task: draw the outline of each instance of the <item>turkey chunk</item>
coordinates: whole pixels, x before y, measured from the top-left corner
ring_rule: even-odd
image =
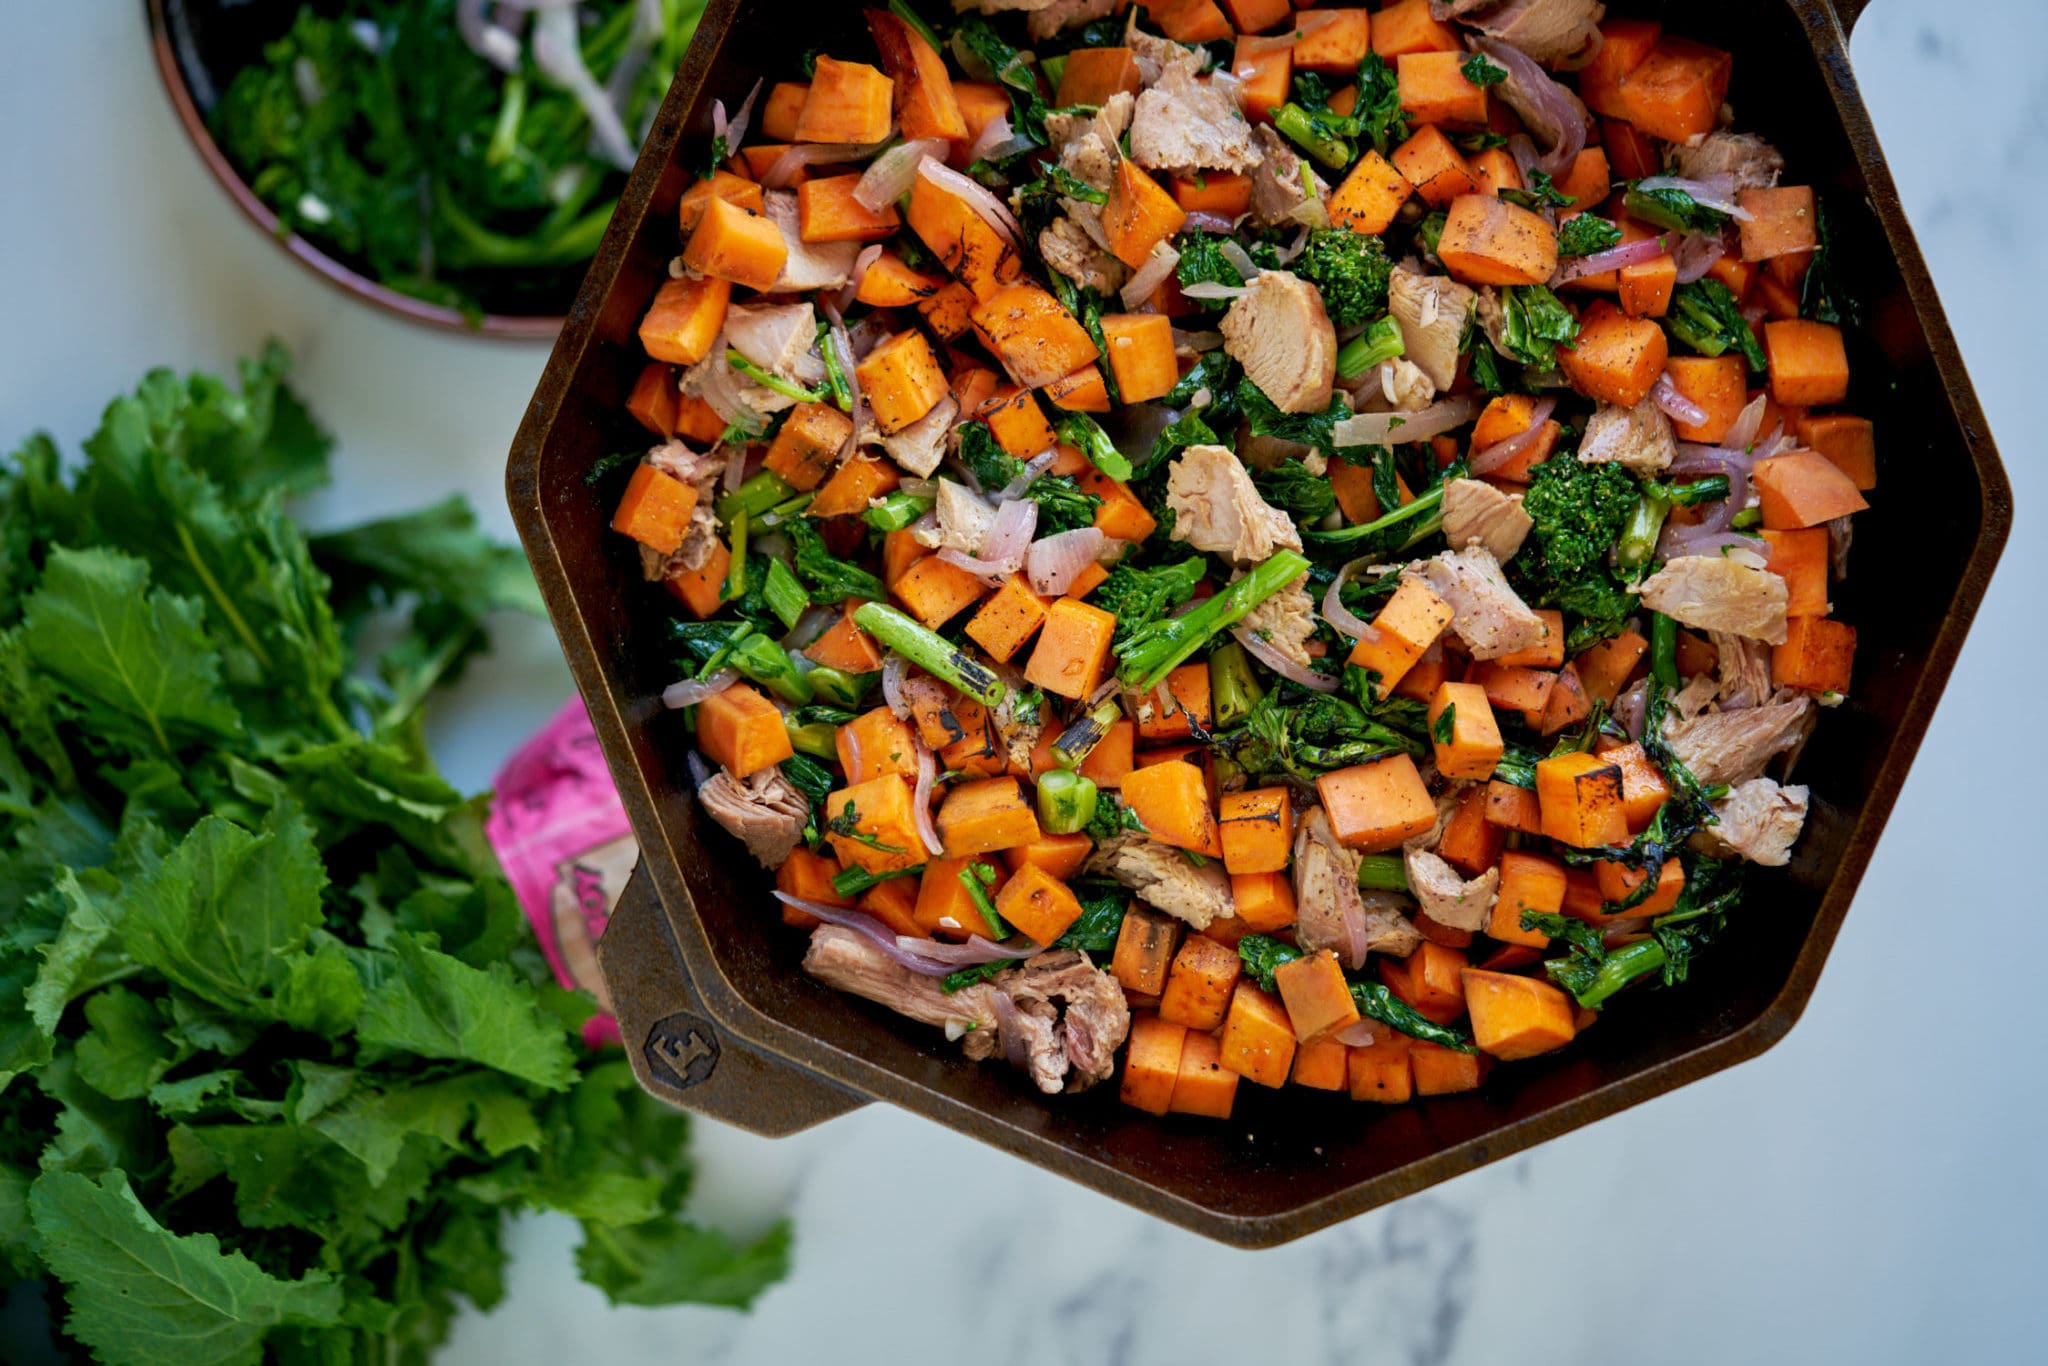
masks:
[[[1785,690],[1758,706],[1717,710],[1708,710],[1717,686],[1713,678],[1701,674],[1675,696],[1663,725],[1665,738],[1675,756],[1705,785],[1739,784],[1760,776],[1766,764],[1775,756],[1793,750],[1804,740],[1813,719],[1813,702],[1809,696]]]
[[[1507,583],[1496,557],[1482,546],[1469,545],[1460,550],[1448,551],[1410,566],[1407,573],[1420,579],[1455,611],[1452,628],[1475,659],[1490,660],[1541,644],[1547,629],[1541,617],[1528,607]]]
[[[1315,286],[1284,270],[1263,270],[1251,283],[1247,293],[1234,300],[1220,323],[1227,353],[1242,364],[1248,377],[1282,413],[1318,413],[1329,405],[1334,386],[1337,345],[1334,329]]]
[[[1303,543],[1289,515],[1268,505],[1260,495],[1241,461],[1226,447],[1205,444],[1188,447],[1169,468],[1166,502],[1176,516],[1172,537],[1202,551],[1221,554],[1240,566],[1257,565],[1280,548],[1300,550]]]
[[[1606,10],[1601,0],[1507,0],[1490,8],[1461,0],[1443,6],[1440,0],[1431,9],[1445,8],[1459,14],[1467,25],[1516,48],[1541,63],[1555,63],[1584,53],[1598,37],[1598,25]],[[1477,8],[1485,12],[1467,14]]]
[[[1643,605],[1696,629],[1725,632],[1775,645],[1786,640],[1788,593],[1783,578],[1760,567],[1754,556],[1741,551],[1732,553],[1683,556],[1672,559],[1639,586]]]
[[[1134,891],[1140,899],[1200,931],[1208,928],[1215,920],[1233,918],[1235,911],[1230,881],[1220,862],[1209,860],[1198,866],[1190,863],[1180,850],[1154,841],[1138,839],[1117,850],[1107,862],[1108,871],[1118,882]]]
[[[1156,84],[1138,95],[1130,131],[1131,157],[1139,165],[1153,171],[1178,172],[1217,170],[1235,173],[1248,170],[1259,163],[1251,129],[1234,98],[1211,81],[1196,79],[1185,62],[1175,62],[1165,68]]]
[[[1534,524],[1523,510],[1521,494],[1508,494],[1481,480],[1453,479],[1445,485],[1443,500],[1443,530],[1453,549],[1478,544],[1503,565],[1514,558]]]
[[[1602,403],[1587,423],[1577,455],[1585,463],[1618,463],[1640,477],[1654,476],[1667,468],[1676,456],[1675,436],[1669,419],[1656,405],[1654,399],[1647,398],[1630,409]]]
[[[1482,930],[1497,896],[1499,877],[1499,868],[1490,869],[1476,879],[1465,880],[1441,857],[1427,850],[1409,849],[1404,856],[1411,889],[1423,913],[1438,924],[1451,928],[1472,931]]]
[[[1416,365],[1439,391],[1449,390],[1456,377],[1462,338],[1477,297],[1471,288],[1443,276],[1428,275],[1404,262],[1390,274],[1388,308],[1401,333],[1406,357]]]
[[[1268,126],[1261,124],[1254,133],[1257,163],[1252,173],[1251,217],[1260,225],[1267,227],[1294,225],[1298,220],[1298,212],[1311,196],[1304,180],[1304,163],[1297,153]],[[1318,201],[1326,198],[1329,186],[1311,167],[1306,172]]]
[[[1703,840],[1715,853],[1730,853],[1763,866],[1783,866],[1789,862],[1790,850],[1801,833],[1808,808],[1809,790],[1804,786],[1785,787],[1768,778],[1756,778],[1735,786],[1727,797],[1712,805],[1718,822],[1701,833]]]
[[[1755,135],[1717,131],[1708,134],[1695,146],[1675,145],[1670,149],[1674,172],[1681,177],[1702,180],[1718,176],[1731,177],[1733,190],[1775,187],[1784,167],[1784,157],[1769,143]]]

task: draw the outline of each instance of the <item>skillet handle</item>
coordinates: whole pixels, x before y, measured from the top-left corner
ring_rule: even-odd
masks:
[[[757,1051],[716,1026],[705,1013],[673,943],[655,886],[637,866],[613,911],[598,946],[599,964],[614,1004],[632,1070],[643,1088],[666,1103],[769,1137],[788,1136],[863,1106],[867,1098],[828,1082],[781,1059]]]
[[[1845,36],[1851,35],[1861,15],[1873,0],[1831,0],[1831,5],[1841,29]]]

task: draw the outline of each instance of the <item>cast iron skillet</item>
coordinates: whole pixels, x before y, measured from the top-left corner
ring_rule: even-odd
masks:
[[[145,0],[156,63],[178,118],[203,162],[245,215],[285,251],[334,286],[407,320],[464,333],[516,338],[553,338],[564,320],[555,310],[574,274],[564,271],[545,311],[537,312],[531,291],[499,290],[482,294],[483,316],[474,320],[459,311],[392,290],[285,227],[248,185],[211,136],[205,120],[237,71],[260,58],[263,46],[286,33],[301,6],[301,0]]]
[[[1820,727],[1800,765],[1814,808],[1791,868],[1761,875],[1725,940],[1703,958],[1685,990],[1629,992],[1568,1051],[1497,1069],[1480,1092],[1384,1109],[1321,1093],[1241,1087],[1235,1120],[1154,1119],[1119,1105],[1110,1085],[1079,1097],[1044,1098],[1006,1068],[968,1064],[935,1032],[818,985],[799,970],[803,939],[780,925],[765,875],[696,806],[683,764],[688,741],[657,699],[670,678],[657,643],[664,600],[640,583],[636,555],[605,526],[611,509],[582,477],[596,457],[647,443],[620,404],[643,361],[634,330],[676,247],[675,207],[709,134],[712,98],[733,109],[757,76],[786,77],[798,46],[855,54],[869,49],[854,5],[720,0],[711,7],[537,390],[509,460],[509,502],[644,851],[643,867],[601,951],[639,1076],[659,1094],[769,1134],[789,1133],[875,1098],[909,1108],[1197,1232],[1245,1247],[1286,1241],[1572,1129],[1760,1053],[1789,1031],[1808,999],[1963,641],[2011,523],[2010,489],[1855,87],[1846,39],[1862,0],[1726,0],[1713,4],[1611,3],[1611,12],[1658,14],[1678,31],[1737,53],[1732,101],[1742,123],[1784,150],[1796,181],[1817,184],[1829,203],[1845,268],[1866,301],[1867,325],[1850,336],[1854,409],[1875,419],[1883,455],[1911,453],[1912,481],[1889,475],[1858,522],[1852,575],[1836,594],[1837,611],[1861,632],[1853,696]]]

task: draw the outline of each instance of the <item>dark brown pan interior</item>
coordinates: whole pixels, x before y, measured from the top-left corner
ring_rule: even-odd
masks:
[[[1850,581],[1837,590],[1836,610],[1861,632],[1853,699],[1828,715],[1800,764],[1815,811],[1791,869],[1760,875],[1735,924],[1682,991],[1635,991],[1563,1054],[1497,1069],[1481,1093],[1383,1110],[1316,1093],[1241,1088],[1234,1121],[1155,1120],[1121,1107],[1110,1092],[1043,1099],[1009,1071],[965,1063],[935,1033],[819,987],[798,971],[803,939],[780,925],[763,874],[694,805],[683,766],[684,734],[656,700],[671,674],[658,643],[665,602],[639,582],[633,551],[605,528],[610,508],[583,480],[593,459],[646,441],[619,405],[642,361],[633,330],[677,246],[673,210],[709,135],[711,99],[735,108],[756,77],[786,78],[805,48],[860,54],[869,47],[854,5],[717,2],[567,326],[514,450],[509,480],[512,505],[642,843],[682,958],[717,1023],[787,1063],[921,1112],[1212,1236],[1250,1245],[1281,1241],[1514,1151],[1750,1056],[1782,1037],[1805,1003],[1951,666],[2010,522],[2009,491],[1853,86],[1842,29],[1824,0],[1728,0],[1712,5],[1610,5],[1610,12],[1660,12],[1675,30],[1737,52],[1732,100],[1741,127],[1764,134],[1787,154],[1791,181],[1823,189],[1846,274],[1866,305],[1866,326],[1850,338],[1855,408],[1876,420],[1884,475],[1872,510],[1858,517]]]

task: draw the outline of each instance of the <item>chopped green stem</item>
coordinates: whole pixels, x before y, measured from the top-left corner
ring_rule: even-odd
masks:
[[[947,50],[927,21],[922,18],[907,0],[889,0],[888,10],[906,23],[938,54],[943,55]]]
[[[959,870],[958,877],[983,920],[991,936],[998,941],[1008,938],[1012,931],[999,914],[980,874],[990,872],[985,864],[971,862]]]
[[[1332,170],[1341,171],[1347,169],[1355,156],[1355,148],[1343,139],[1331,136],[1319,129],[1309,111],[1290,100],[1274,115],[1273,122],[1277,130],[1310,154],[1314,159]]]
[[[1129,460],[1116,447],[1102,427],[1089,414],[1076,412],[1066,415],[1059,424],[1058,433],[1061,439],[1078,447],[1103,474],[1121,481],[1128,481],[1133,477],[1134,469]]]
[[[1672,617],[1653,612],[1651,616],[1651,672],[1656,681],[1666,689],[1676,689],[1680,684],[1676,656],[1678,623]]]
[[[1651,486],[1646,486],[1617,543],[1615,555],[1617,564],[1623,569],[1637,571],[1644,569],[1654,556],[1656,544],[1671,506],[1671,501]]]
[[[788,483],[770,471],[763,470],[717,500],[715,510],[720,520],[730,524],[737,515],[757,516],[765,513],[791,498],[795,491]]]
[[[851,413],[854,400],[852,382],[841,365],[837,351],[829,341],[830,327],[829,322],[820,322],[815,340],[826,370],[826,387],[834,404],[844,412]]]
[[[1674,504],[1691,507],[1702,503],[1726,500],[1731,491],[1728,475],[1711,475],[1688,483],[1676,484],[1651,483],[1646,486]]]
[[[491,140],[486,149],[485,160],[487,165],[496,166],[501,164],[517,150],[519,127],[525,111],[526,82],[522,74],[514,73],[506,78],[503,88],[503,99]]]
[[[743,508],[731,521],[729,526],[730,548],[730,561],[725,596],[726,601],[736,601],[744,597],[747,590],[747,545],[750,517]]]
[[[1338,374],[1346,379],[1354,379],[1380,364],[1404,354],[1404,343],[1397,324],[1389,315],[1373,323],[1362,333],[1341,346],[1335,363]]]
[[[831,880],[835,891],[842,896],[861,896],[883,882],[901,878],[921,876],[927,867],[924,863],[905,868],[877,873],[857,866],[849,867],[834,874]]]
[[[1041,827],[1048,833],[1058,835],[1072,834],[1083,830],[1094,816],[1098,803],[1098,791],[1096,782],[1066,768],[1054,768],[1040,775],[1036,787],[1036,803]]]
[[[1368,855],[1362,858],[1358,875],[1358,884],[1362,889],[1403,892],[1410,891],[1410,886],[1403,856],[1396,854]]]
[[[808,591],[783,561],[770,558],[763,587],[763,597],[785,629],[793,629],[812,600]]]
[[[1265,692],[1250,666],[1250,659],[1243,646],[1233,639],[1220,645],[1210,654],[1208,662],[1214,723],[1219,728],[1229,728],[1242,723]]]
[[[836,737],[837,727],[825,721],[798,725],[792,716],[784,716],[784,725],[792,745],[798,751],[829,762],[837,759]]]
[[[1576,997],[1579,1004],[1590,1009],[1596,1009],[1622,988],[1662,968],[1668,956],[1663,945],[1653,937],[1623,947],[1608,953],[1587,990]]]
[[[1007,689],[993,671],[896,608],[868,601],[853,612],[856,626],[928,672],[991,707],[998,707],[1007,696]]]
[[[890,494],[869,507],[863,515],[869,526],[886,533],[907,529],[935,506],[935,498],[899,492]]]
[[[1121,715],[1121,706],[1112,698],[1103,702],[1069,726],[1053,741],[1052,750],[1054,761],[1069,770],[1078,767],[1107,734],[1110,728]]]
[[[1116,648],[1123,661],[1119,677],[1137,692],[1149,691],[1209,641],[1308,570],[1308,560],[1294,551],[1282,550],[1185,615],[1148,623]]]
[[[801,402],[818,402],[825,397],[827,389],[807,389],[756,364],[734,349],[728,348],[726,355],[729,365],[756,385]]]
[[[730,664],[749,680],[761,685],[795,706],[805,706],[813,701],[815,693],[808,676],[796,668],[789,655],[767,636],[755,633],[734,647],[729,659]]]

